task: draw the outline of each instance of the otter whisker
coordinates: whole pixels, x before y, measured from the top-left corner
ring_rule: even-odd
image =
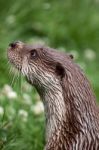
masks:
[[[13,77],[13,69],[14,68],[10,67],[8,69],[8,76],[11,80]]]
[[[6,64],[9,68],[11,66],[10,61],[9,61],[7,62],[6,63]]]
[[[20,73],[19,71],[16,77],[15,83],[14,84],[18,82],[20,77]]]
[[[21,80],[22,77],[20,71],[18,74],[17,80],[18,79],[19,86],[18,90],[19,88],[20,95],[22,95],[22,78]]]
[[[14,85],[16,78],[16,74],[14,74],[12,79],[11,86],[15,86]]]

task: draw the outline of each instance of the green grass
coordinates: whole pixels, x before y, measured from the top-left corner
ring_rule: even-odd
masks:
[[[22,93],[17,93],[20,95],[18,96],[13,98],[9,98],[9,92],[7,96],[6,94],[7,92],[6,88],[3,88],[0,96],[2,97],[1,102],[1,107],[4,108],[4,112],[2,115],[0,110],[0,149],[5,150],[17,150],[15,149],[25,150],[29,149],[30,150],[37,149],[35,150],[43,149],[44,143],[45,143],[44,140],[44,117],[43,113],[38,113],[38,115],[35,111],[34,112],[32,107],[36,105],[37,102],[36,102],[38,98],[37,97],[37,93],[36,95],[35,90],[30,91],[26,89],[25,90],[26,86],[25,84],[25,87],[22,87]],[[29,97],[27,100],[27,97],[25,96],[31,95],[31,97],[33,97],[34,101],[32,101],[32,98],[29,101]],[[28,89],[29,87],[29,86],[27,87]],[[12,92],[10,91],[9,91],[10,93]],[[24,96],[24,93],[26,95]]]
[[[44,119],[44,115],[42,112],[37,114],[37,112],[34,108],[39,100],[38,96],[36,91],[29,86],[23,79],[22,84],[17,80],[10,90],[10,92],[5,88],[7,84],[11,86],[13,75],[8,74],[9,70],[7,56],[7,48],[9,43],[16,40],[21,40],[29,43],[42,42],[47,43],[45,44],[74,54],[76,62],[83,68],[92,85],[97,98],[97,102],[99,102],[99,64],[98,66],[99,60],[99,4],[98,0],[72,0],[63,0],[59,1],[53,0],[49,1],[45,0],[33,0],[29,1],[23,0],[16,0],[18,1],[10,0],[8,1],[4,0],[0,0],[0,110],[0,150],[14,150],[18,149],[21,150],[42,150],[45,144],[44,137],[45,133],[44,129],[45,123]],[[18,97],[13,98],[9,97],[9,93],[14,91]]]

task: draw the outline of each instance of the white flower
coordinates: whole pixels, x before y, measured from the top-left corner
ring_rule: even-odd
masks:
[[[22,121],[26,122],[27,121],[28,113],[28,112],[22,109],[21,110],[20,109],[18,113],[19,117],[23,120]]]
[[[11,24],[15,23],[15,16],[13,15],[11,15],[6,18],[6,22],[9,24]]]
[[[94,51],[91,49],[86,49],[84,53],[85,58],[89,60],[94,60],[96,58],[96,54],[95,51]]]
[[[99,0],[95,0],[95,1],[98,5],[99,1]]]
[[[72,51],[68,52],[74,56],[74,59],[78,59],[79,55],[80,54],[76,51],[78,50],[70,50]]]
[[[17,93],[13,91],[12,91],[7,94],[7,95],[9,99],[13,99],[17,98]]]
[[[51,8],[51,4],[49,3],[44,3],[44,9],[47,10]]]
[[[19,114],[18,112],[19,116],[25,117],[28,117],[28,115],[27,111],[24,110],[23,109],[19,110]]]
[[[30,105],[32,104],[31,97],[27,94],[23,94],[23,97],[25,104]]]
[[[4,109],[1,105],[0,107],[0,115],[1,117],[4,113]]]
[[[6,84],[5,83],[3,90],[5,93],[11,92],[12,90],[11,86],[10,86]]]
[[[6,96],[10,99],[14,99],[17,98],[17,93],[14,91],[13,90],[11,87],[12,86],[6,85],[5,85],[3,89],[3,92],[5,95]]]
[[[37,115],[38,115],[44,112],[44,107],[42,102],[40,101],[39,100],[36,104],[31,106],[31,111],[32,111]]]

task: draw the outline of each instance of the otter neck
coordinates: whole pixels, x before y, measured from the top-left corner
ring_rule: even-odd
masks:
[[[92,114],[91,112],[92,116],[90,116],[91,108],[88,108],[88,110],[84,111],[85,110],[85,106],[80,98],[78,100],[77,94],[73,100],[71,99],[69,97],[70,91],[65,91],[65,95],[66,94],[64,97],[64,93],[63,88],[66,89],[63,87],[62,87],[60,82],[57,81],[57,82],[53,84],[54,85],[50,87],[52,88],[47,88],[42,90],[41,89],[39,93],[41,98],[43,101],[45,110],[46,124],[46,142],[49,142],[51,138],[53,135],[57,135],[57,141],[60,137],[61,132],[63,132],[65,126],[67,137],[69,137],[68,132],[72,132],[71,133],[74,137],[74,135],[79,132],[85,134],[87,128],[92,129],[91,124],[91,119],[93,119],[93,112]],[[80,99],[81,101],[79,107],[78,106]],[[87,120],[89,120],[89,124],[88,125]],[[70,102],[71,100],[73,101],[71,102]],[[86,116],[87,113],[87,118]],[[82,113],[83,112],[85,113]],[[94,123],[95,125],[95,122]]]
[[[48,141],[55,132],[58,132],[58,135],[60,130],[61,132],[61,128],[65,117],[65,104],[63,94],[62,88],[59,82],[55,82],[57,83],[54,83],[52,87],[47,89],[46,87],[45,91],[44,89],[42,93],[40,90],[40,93],[39,93],[42,100],[43,100],[45,112],[46,122],[46,141]]]

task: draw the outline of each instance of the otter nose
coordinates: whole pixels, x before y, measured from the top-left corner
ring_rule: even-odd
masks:
[[[15,41],[17,42],[13,42],[8,45],[12,48],[16,48],[15,47],[22,42],[18,41]]]
[[[16,43],[11,43],[8,45],[12,48],[14,48],[16,45]]]

